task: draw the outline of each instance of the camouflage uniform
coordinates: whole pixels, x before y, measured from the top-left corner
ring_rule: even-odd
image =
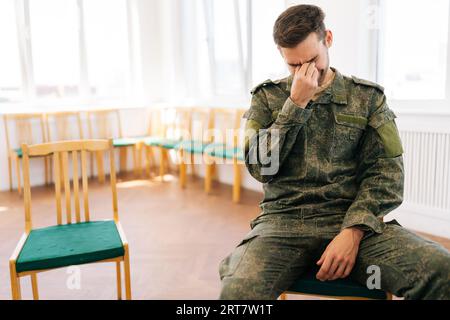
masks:
[[[403,199],[404,174],[401,142],[395,122],[395,114],[388,108],[382,86],[354,77],[343,76],[334,67],[335,79],[314,101],[310,101],[304,110],[296,105],[289,99],[292,76],[276,81],[267,80],[253,89],[251,107],[246,113],[248,134],[245,147],[246,165],[251,175],[264,185],[264,198],[260,205],[262,212],[251,224],[251,230],[233,251],[220,263],[221,299],[275,299],[304,272],[313,267],[331,240],[344,228],[355,226],[364,231],[355,265],[349,277],[365,285],[368,277],[367,267],[374,264],[380,268],[381,289],[407,299],[450,299],[450,253],[440,245],[404,229],[397,221],[383,222],[381,218],[400,205]],[[264,168],[270,167],[271,163],[260,161],[260,149],[266,149],[271,153],[279,151],[279,169],[269,174],[261,174]],[[251,130],[256,130],[256,134],[251,135]]]

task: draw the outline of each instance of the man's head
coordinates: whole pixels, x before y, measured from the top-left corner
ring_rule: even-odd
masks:
[[[298,5],[290,7],[279,16],[276,21],[273,30],[273,36],[278,48],[288,67],[291,74],[293,74],[297,66],[314,61],[319,73],[319,79],[318,84],[321,85],[325,78],[326,72],[329,67],[329,58],[328,49],[331,45],[333,39],[331,31],[326,29],[324,23],[325,14],[319,7],[312,5]]]

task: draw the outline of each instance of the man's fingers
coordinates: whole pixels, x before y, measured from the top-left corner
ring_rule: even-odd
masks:
[[[310,63],[306,63],[304,64],[300,67],[299,74],[301,77],[305,77],[306,76],[309,64]]]
[[[326,277],[330,280],[333,279],[336,273],[336,272],[340,266],[340,265],[342,262],[335,258],[334,260],[333,258],[333,263],[332,263],[328,272],[328,277]]]
[[[332,280],[334,280],[340,278],[344,278],[344,274],[346,269],[348,265],[349,264],[343,263],[341,263],[336,271],[334,275],[331,279]]]
[[[328,246],[324,251],[320,259],[317,261],[317,265],[321,265],[323,262],[327,254]]]
[[[343,278],[348,277],[350,274],[353,268],[354,264],[355,263],[348,263],[346,266],[344,273],[342,277]]]
[[[327,279],[327,276],[329,272],[329,270],[333,262],[331,258],[328,256],[327,256],[320,269],[316,276],[318,279],[323,281]]]
[[[315,62],[311,62],[313,63],[309,63],[309,64],[306,75],[308,78],[312,78],[313,73],[316,69],[315,64]]]

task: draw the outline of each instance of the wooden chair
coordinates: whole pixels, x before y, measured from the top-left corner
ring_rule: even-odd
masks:
[[[141,157],[141,137],[123,137],[120,110],[116,109],[100,109],[98,110],[87,111],[89,139],[106,139],[113,138],[113,146],[119,150],[120,160],[120,173],[127,171],[127,157],[128,149],[132,148],[133,168],[134,174],[138,175],[142,172]],[[104,182],[105,178],[103,166],[103,159],[100,154],[96,154],[97,171],[98,177],[100,182]],[[93,159],[91,159],[91,172],[93,172]]]
[[[236,203],[240,201],[241,173],[241,167],[245,162],[242,145],[242,136],[241,131],[242,117],[245,110],[232,108],[216,108],[214,111],[214,144],[210,145],[205,152],[205,192],[210,193],[213,178],[216,172],[216,166],[217,162],[224,163],[232,162],[233,166],[233,185],[232,200]]]
[[[187,179],[186,180],[187,172],[187,163],[191,163],[191,172],[194,177],[195,175],[195,155],[199,155],[203,156],[206,150],[212,148],[214,144],[214,136],[213,132],[214,118],[214,112],[212,108],[191,108],[189,119],[189,135],[188,139],[184,139],[174,147],[178,151],[179,167],[179,181],[182,188],[186,187]],[[217,145],[222,145],[222,143],[217,143]],[[191,156],[188,161],[187,156]]]
[[[77,265],[96,262],[112,262],[116,263],[118,299],[122,298],[121,269],[121,261],[124,265],[126,299],[131,299],[129,248],[125,235],[119,221],[117,199],[114,153],[111,140],[80,140],[76,141],[65,141],[33,145],[22,144],[23,156],[25,223],[25,232],[21,238],[9,261],[12,293],[13,299],[21,299],[20,278],[29,275],[31,279],[33,298],[38,299],[37,273],[72,265]],[[29,159],[33,156],[52,156],[54,160],[56,207],[57,225],[33,230],[32,221],[30,181],[29,170]],[[89,210],[88,195],[87,152],[109,152],[110,160],[110,175],[112,195],[113,220],[97,221],[91,221],[91,214]],[[69,159],[72,159],[73,193],[75,216],[72,215],[72,200],[69,167]],[[81,185],[82,193],[80,193],[79,174],[79,153],[81,157]],[[81,214],[80,197],[83,198],[84,215]],[[64,190],[64,200],[62,199],[61,180],[62,175]],[[65,225],[63,221],[63,200],[65,204]]]
[[[46,142],[47,138],[45,128],[45,119],[43,113],[33,113],[31,114],[5,114],[3,117],[4,123],[6,144],[8,160],[8,169],[10,190],[12,191],[13,187],[12,167],[14,163],[16,168],[17,187],[19,194],[22,194],[20,166],[20,159],[22,159],[22,154],[21,143],[29,143]],[[50,179],[48,171],[48,158],[44,156],[45,179],[45,183],[48,184]],[[11,133],[9,129],[9,124],[14,123],[15,131],[13,136],[15,137],[14,142],[11,141]],[[40,133],[36,133],[32,128],[38,126]],[[40,135],[40,140],[35,138]]]
[[[151,136],[144,139],[144,144],[147,150],[158,147],[160,160],[159,169],[159,174],[161,181],[164,181],[164,174],[170,169],[169,164],[170,164],[169,151],[174,150],[179,143],[184,139],[189,139],[190,127],[190,113],[193,108],[185,107],[179,107],[175,108],[166,108],[161,110],[160,117],[161,127],[159,128],[156,136]]]
[[[145,165],[147,174],[150,179],[152,176],[152,167],[155,167],[156,162],[155,162],[153,150],[154,148],[154,142],[162,140],[165,136],[165,128],[163,124],[164,117],[164,113],[168,108],[154,107],[156,108],[149,108],[148,113],[147,136],[142,140],[145,152],[145,157],[146,161]],[[166,155],[162,162],[168,162],[168,155]]]

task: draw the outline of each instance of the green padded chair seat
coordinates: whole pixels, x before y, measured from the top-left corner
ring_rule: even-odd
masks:
[[[290,292],[302,294],[310,294],[339,297],[360,297],[372,299],[380,299],[384,300],[387,299],[387,295],[384,291],[376,289],[370,289],[353,280],[347,278],[343,279],[338,279],[330,281],[321,281],[315,278],[318,270],[308,272],[294,283],[287,291]]]
[[[222,146],[224,145],[221,143],[210,143],[197,140],[185,140],[176,145],[176,149],[184,148],[182,149],[189,153],[200,154],[204,153],[207,148],[209,149],[212,148]]]
[[[125,147],[132,146],[143,140],[143,138],[141,137],[129,137],[125,138],[117,138],[113,139],[113,146],[116,147]]]
[[[170,139],[158,137],[148,137],[144,139],[144,143],[148,146],[155,146],[162,147],[166,149],[174,149],[176,146],[180,141],[179,139]]]
[[[15,149],[13,150],[17,155],[19,158],[22,158],[23,154],[22,149],[20,148]]]
[[[114,221],[95,221],[64,225],[54,226],[32,230],[29,235],[22,249],[16,262],[16,268],[17,272],[36,270],[50,269],[73,265],[83,264],[118,257],[124,255],[124,249],[121,239]]]
[[[238,161],[244,161],[245,159],[243,153],[243,149],[238,147],[235,148],[231,147],[217,146],[212,149],[207,151],[208,155],[218,158],[223,158],[232,159],[236,156]]]

